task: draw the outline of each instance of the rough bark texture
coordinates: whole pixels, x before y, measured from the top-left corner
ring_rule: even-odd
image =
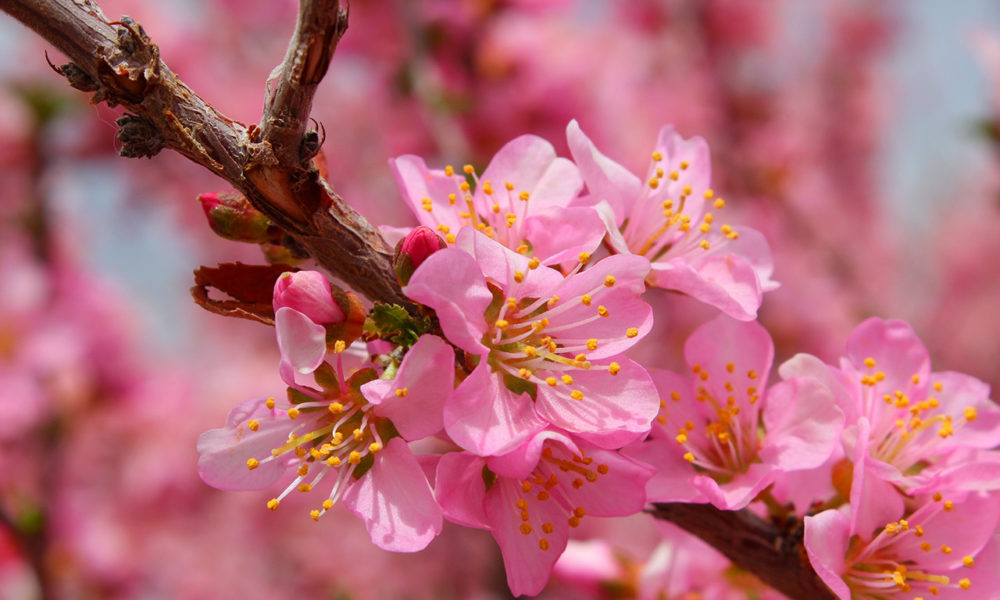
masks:
[[[287,232],[324,268],[373,300],[399,303],[416,310],[401,293],[391,266],[391,251],[376,230],[334,192],[311,163],[320,146],[319,132],[307,128],[314,90],[325,74],[337,44],[347,27],[347,10],[336,0],[301,0],[298,22],[283,63],[274,71],[261,124],[248,126],[229,119],[194,93],[160,59],[158,49],[138,24],[124,16],[120,21],[109,21],[91,0],[0,0],[0,8],[39,34],[66,55],[70,62],[54,68],[79,90],[94,93],[93,101],[123,106],[129,113],[118,120],[123,157],[154,156],[163,146],[177,151],[231,183],[259,210]],[[657,504],[650,512],[656,518],[670,521],[705,540],[735,562],[789,597],[804,600],[833,600],[833,596],[811,569],[802,548],[800,529],[785,531],[746,511],[730,512],[699,504]]]
[[[746,510],[736,511],[722,511],[708,504],[658,503],[649,511],[655,518],[668,521],[697,536],[715,548],[736,564],[757,576],[761,580],[790,598],[801,600],[836,600],[835,596],[815,573],[808,562],[803,543],[801,521],[796,520],[790,528],[783,529]]]
[[[77,89],[94,93],[93,101],[122,106],[131,113],[119,120],[123,156],[153,156],[163,147],[174,149],[229,182],[274,223],[286,230],[319,264],[353,288],[374,300],[410,305],[398,287],[391,265],[392,252],[376,230],[334,192],[309,162],[321,145],[318,131],[306,131],[313,93],[325,74],[337,44],[347,27],[347,10],[336,0],[301,0],[298,24],[283,63],[276,69],[261,124],[247,126],[226,117],[188,88],[161,60],[158,49],[139,25],[127,17],[110,22],[90,0],[0,0],[0,8],[42,36],[67,56],[70,62],[56,69]]]

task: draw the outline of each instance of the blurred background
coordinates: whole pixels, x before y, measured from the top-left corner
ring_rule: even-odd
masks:
[[[1000,388],[1000,120],[1000,5],[988,0],[938,1],[785,0],[356,0],[349,30],[316,97],[314,115],[326,128],[330,182],[352,205],[377,224],[410,224],[387,165],[389,157],[415,152],[434,165],[472,163],[482,167],[502,144],[521,133],[541,134],[566,156],[565,126],[574,117],[607,155],[636,171],[645,166],[660,125],[672,123],[686,136],[702,135],[712,148],[714,188],[727,198],[731,222],[752,225],[769,238],[782,288],[766,296],[760,319],[776,339],[779,361],[803,351],[834,362],[854,326],[869,315],[908,319],[929,347],[936,369],[965,371]],[[196,475],[198,433],[221,425],[229,409],[246,398],[281,393],[276,348],[270,328],[206,314],[189,299],[193,268],[235,260],[262,264],[259,247],[220,240],[206,226],[196,194],[226,189],[224,182],[168,150],[150,160],[119,159],[114,122],[121,110],[93,105],[45,65],[46,45],[7,16],[0,14],[0,598],[367,598],[508,598],[498,551],[488,533],[450,527],[421,555],[389,554],[372,547],[359,520],[336,512],[313,524],[305,504],[273,513],[263,509],[267,493],[225,493],[206,487]],[[188,0],[175,2],[101,1],[107,16],[130,15],[144,26],[173,70],[223,113],[247,124],[259,120],[267,75],[280,61],[296,20],[294,0]],[[648,299],[660,310],[655,332],[636,351],[650,366],[680,367],[680,343],[714,312],[686,298],[653,291]],[[581,537],[606,536],[623,562],[643,561],[660,537],[642,516],[592,525]],[[592,597],[628,597],[634,589],[590,589]],[[556,580],[547,597],[582,597]]]

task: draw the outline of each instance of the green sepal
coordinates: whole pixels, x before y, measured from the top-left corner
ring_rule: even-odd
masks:
[[[519,395],[523,393],[528,393],[533,402],[537,399],[537,384],[526,380],[508,372],[503,372],[503,382],[505,387],[512,392]]]
[[[316,383],[328,392],[336,392],[336,395],[339,396],[340,386],[336,373],[331,365],[324,361],[313,373]]]
[[[372,452],[362,457],[359,463],[354,469],[351,476],[356,480],[359,479],[369,471],[373,467],[375,455]]]
[[[416,343],[420,336],[430,330],[430,322],[426,319],[415,319],[401,306],[394,304],[376,304],[364,323],[364,331],[380,338],[405,347],[409,347]]]
[[[288,386],[287,393],[288,401],[294,405],[300,404],[306,402],[314,402],[316,399],[298,390]]]

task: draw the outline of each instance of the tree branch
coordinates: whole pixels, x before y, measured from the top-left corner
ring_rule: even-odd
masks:
[[[7,12],[66,54],[71,62],[56,69],[77,89],[94,93],[93,101],[123,106],[133,114],[119,120],[123,156],[153,156],[163,147],[171,148],[223,178],[247,197],[251,204],[294,238],[319,264],[353,288],[374,300],[401,304],[416,310],[402,293],[391,266],[392,252],[378,232],[336,194],[309,162],[319,149],[318,133],[305,131],[314,91],[326,71],[335,48],[347,25],[347,13],[337,0],[301,0],[298,25],[283,63],[275,70],[278,75],[260,126],[246,126],[226,117],[188,88],[160,58],[158,48],[139,25],[127,17],[110,23],[91,0],[0,0],[0,10]]]
[[[707,504],[667,503],[656,503],[649,512],[655,518],[671,522],[707,542],[737,565],[752,573],[764,582],[792,599],[803,600],[836,600],[835,596],[814,572],[805,553],[802,535],[802,523],[797,521],[790,528],[782,529],[746,510],[724,511]]]

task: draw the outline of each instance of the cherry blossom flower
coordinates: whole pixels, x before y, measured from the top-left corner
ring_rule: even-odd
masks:
[[[855,511],[851,519],[870,517],[869,521],[851,522],[858,532],[868,532],[883,522],[897,518],[903,509],[902,491],[909,494],[938,489],[947,481],[952,489],[1000,489],[1000,460],[985,451],[1000,444],[1000,411],[989,398],[989,387],[975,378],[956,372],[931,372],[929,353],[910,326],[903,321],[872,318],[858,326],[848,340],[846,355],[837,370],[808,355],[799,355],[781,367],[783,376],[807,375],[823,379],[846,415],[845,453],[853,465],[850,503],[855,506],[877,503],[879,511]]]
[[[596,212],[589,208],[569,206],[583,187],[577,168],[569,160],[557,157],[550,143],[536,136],[526,135],[512,140],[496,154],[481,176],[477,177],[473,166],[467,165],[458,173],[452,165],[439,170],[428,169],[422,158],[409,154],[390,161],[399,189],[421,224],[441,232],[449,243],[454,243],[460,228],[469,225],[513,250],[537,258],[547,265],[574,260],[579,253],[593,251],[604,237],[604,227]]]
[[[913,600],[983,598],[1000,584],[1000,573],[997,569],[998,545],[995,530],[1000,514],[1000,504],[995,496],[974,493],[959,501],[952,501],[936,493],[909,516],[885,524],[872,539],[852,537],[851,519],[839,510],[828,510],[805,519],[805,546],[811,563],[816,572],[840,600],[881,600],[900,599]]]
[[[710,163],[708,146],[702,138],[683,139],[671,126],[664,126],[660,131],[644,181],[598,151],[574,119],[567,128],[567,137],[571,152],[590,193],[589,202],[598,206],[607,226],[609,244],[616,252],[642,255],[650,259],[652,266],[648,279],[651,285],[679,291],[718,308],[736,319],[753,320],[765,292],[775,289],[778,285],[770,279],[773,267],[769,248],[762,234],[752,229],[716,223],[716,212],[725,208],[725,201],[710,188]]]
[[[300,386],[291,390],[287,402],[271,398],[246,401],[230,412],[225,428],[209,430],[199,438],[199,474],[207,484],[223,489],[240,490],[262,489],[279,480],[289,469],[296,475],[281,494],[266,503],[272,511],[293,491],[308,492],[330,477],[334,480],[327,497],[309,514],[315,521],[340,501],[365,522],[373,542],[383,549],[408,552],[423,549],[441,530],[441,514],[422,470],[406,443],[433,434],[441,429],[441,401],[453,387],[453,350],[440,338],[425,335],[406,353],[393,380],[378,380],[374,369],[361,369],[345,381],[339,360],[334,382],[321,392]]]
[[[483,456],[507,452],[550,423],[604,447],[619,447],[647,433],[658,403],[653,383],[643,368],[620,354],[648,333],[652,321],[651,308],[640,299],[649,263],[644,258],[632,256],[610,256],[584,271],[567,276],[504,247],[469,227],[456,237],[456,247],[435,252],[414,274],[404,291],[409,297],[434,309],[448,340],[469,354],[473,370],[444,403],[444,423],[447,434],[464,449]],[[590,260],[588,254],[581,254],[579,268]]]
[[[436,480],[437,497],[447,518],[462,525],[490,530],[502,550],[510,591],[515,595],[539,593],[547,583],[554,564],[566,547],[570,529],[577,527],[585,516],[624,516],[640,511],[645,503],[644,487],[652,472],[652,468],[614,452],[597,448],[553,430],[545,430],[535,435],[506,455],[483,458],[466,452],[445,454],[438,464]]]
[[[684,353],[693,374],[689,377],[666,371],[652,372],[662,399],[651,440],[629,449],[628,454],[659,468],[649,487],[651,501],[709,502],[722,509],[738,509],[746,506],[781,473],[816,468],[827,460],[837,443],[843,423],[843,414],[835,405],[830,391],[817,380],[809,377],[792,378],[765,391],[773,357],[773,341],[757,322],[739,322],[722,315],[695,330],[685,344]]]

